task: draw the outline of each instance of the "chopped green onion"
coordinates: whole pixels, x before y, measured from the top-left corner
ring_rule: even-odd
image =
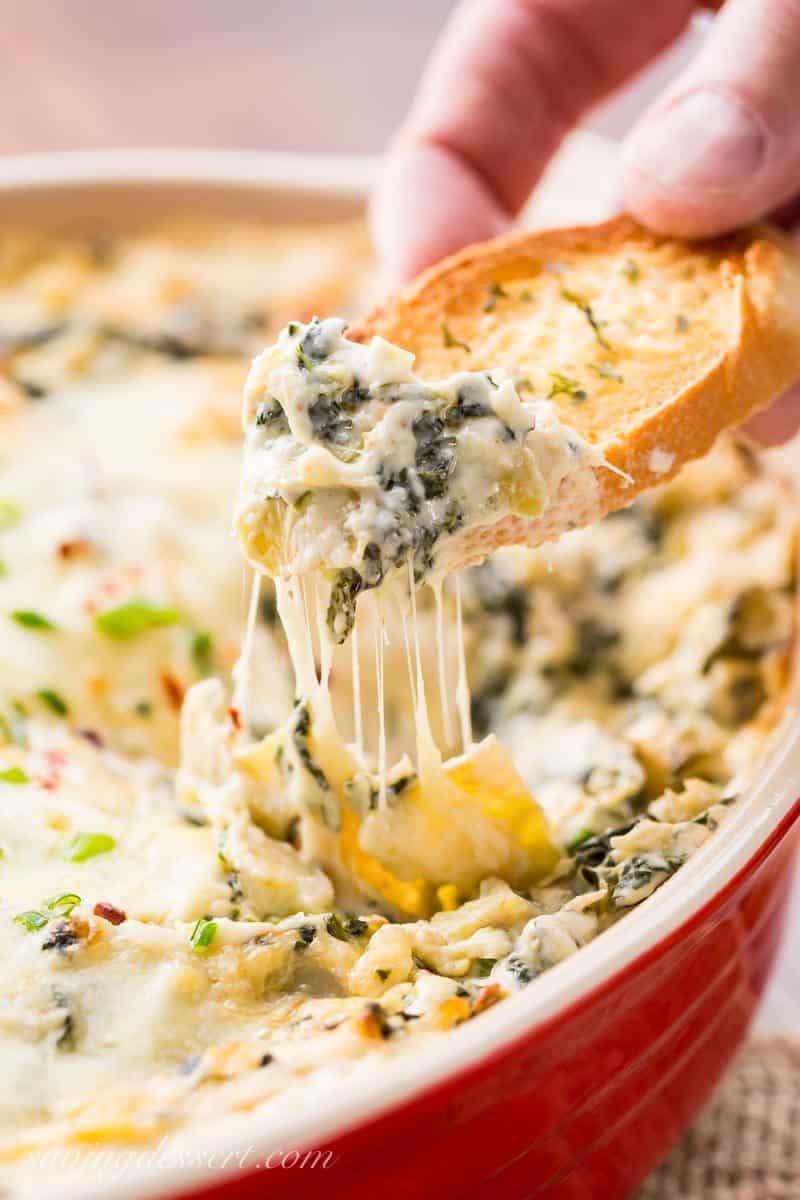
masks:
[[[584,828],[579,831],[566,845],[567,852],[571,855],[582,845],[588,840],[594,836],[594,832],[590,829]]]
[[[471,353],[471,347],[465,342],[455,337],[449,328],[446,323],[441,323],[441,329],[444,348],[453,348],[457,347],[463,349],[466,353]]]
[[[37,697],[55,714],[61,716],[67,716],[69,710],[66,702],[60,694],[51,689],[45,688],[36,691]]]
[[[96,626],[100,632],[109,637],[117,639],[125,639],[136,636],[150,629],[177,624],[181,619],[180,613],[175,608],[159,606],[143,598],[133,598],[125,603],[98,614],[95,620]]]
[[[34,610],[16,610],[11,613],[11,617],[16,623],[25,628],[40,631],[53,631],[57,628],[49,619],[40,613]]]
[[[49,917],[41,912],[33,911],[26,911],[15,915],[13,919],[15,923],[21,924],[30,932],[34,932],[40,930],[48,924]]]
[[[551,385],[547,398],[552,398],[560,394],[565,394],[579,402],[587,399],[587,393],[578,380],[557,371],[550,371]]]
[[[0,771],[0,781],[11,784],[22,784],[30,782],[30,778],[23,768],[17,766],[13,766]]]
[[[213,667],[213,644],[211,635],[207,632],[201,631],[193,635],[190,649],[192,660],[199,675],[206,676],[212,673]]]
[[[639,266],[635,260],[626,257],[622,265],[622,274],[627,278],[630,283],[637,283],[641,274]]]
[[[45,908],[56,916],[69,916],[77,905],[81,903],[81,897],[74,893],[66,893],[45,901]]]
[[[493,312],[499,299],[508,299],[509,295],[499,282],[493,281],[487,285],[487,299],[483,307],[483,312]]]
[[[82,862],[99,855],[107,853],[115,848],[117,842],[112,836],[105,833],[91,832],[78,832],[71,838],[64,851],[64,856],[68,861],[77,862]]]
[[[495,958],[477,958],[474,962],[475,973],[478,978],[486,978],[490,975],[493,968],[497,961]]]
[[[193,948],[198,952],[202,952],[208,949],[214,940],[217,930],[217,922],[204,918],[200,918],[196,923],[190,937],[190,942]]]
[[[0,530],[10,529],[17,524],[21,515],[21,508],[15,503],[8,500],[0,500]]]
[[[583,313],[592,329],[599,344],[608,351],[612,348],[602,333],[602,322],[598,320],[590,303],[582,296],[566,288],[562,288],[561,294],[563,299],[577,308]]]

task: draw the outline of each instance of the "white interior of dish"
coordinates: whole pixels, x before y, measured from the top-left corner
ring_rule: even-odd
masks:
[[[723,828],[658,892],[581,952],[551,969],[531,987],[453,1031],[424,1053],[387,1060],[365,1086],[362,1075],[340,1082],[332,1106],[329,1095],[307,1095],[296,1109],[289,1105],[266,1129],[263,1114],[221,1118],[212,1133],[203,1127],[203,1157],[248,1149],[263,1159],[272,1149],[325,1145],[339,1132],[411,1098],[421,1090],[472,1064],[558,1013],[590,989],[609,980],[628,963],[681,926],[734,877],[789,812],[798,796],[800,773],[800,708],[795,694],[772,741],[770,752],[756,783],[739,802]],[[121,229],[159,217],[198,212],[231,217],[315,219],[360,211],[375,164],[371,160],[229,152],[135,151],[26,156],[5,160],[0,171],[0,219],[7,224],[38,225],[48,230]],[[540,225],[597,220],[612,211],[616,189],[613,148],[599,137],[575,134],[555,163],[527,216]],[[116,1200],[176,1193],[221,1180],[221,1168],[145,1166],[80,1191],[81,1199]]]

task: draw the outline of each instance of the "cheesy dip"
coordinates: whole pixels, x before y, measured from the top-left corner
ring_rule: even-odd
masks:
[[[0,242],[0,666],[0,1079],[0,1174],[11,1195],[63,1194],[63,1175],[48,1186],[40,1155],[51,1148],[146,1145],[229,1113],[262,1111],[265,1125],[291,1097],[333,1094],[348,1072],[366,1087],[384,1057],[414,1051],[534,981],[654,893],[714,832],[749,779],[782,706],[794,633],[796,522],[785,488],[750,455],[728,444],[649,498],[541,551],[506,551],[434,592],[423,587],[412,615],[366,589],[349,645],[324,648],[325,603],[290,580],[262,587],[250,609],[248,671],[231,674],[240,652],[250,589],[230,530],[240,472],[240,399],[250,359],[291,317],[357,309],[371,271],[360,229],[194,226],[95,243],[6,234]],[[424,763],[411,742],[423,688],[432,741],[451,757]],[[309,617],[292,664],[277,615]]]
[[[255,566],[274,576],[324,573],[333,581],[326,622],[335,641],[344,642],[352,627],[359,592],[378,586],[410,562],[414,584],[439,579],[468,555],[465,541],[472,529],[511,514],[540,516],[568,476],[582,509],[591,507],[595,484],[592,467],[604,463],[601,454],[561,422],[548,399],[521,401],[512,380],[496,372],[463,372],[429,385],[413,377],[413,355],[377,336],[368,347],[347,340],[344,321],[331,318],[306,324],[290,322],[274,346],[257,358],[247,383],[245,421],[246,446],[238,523],[245,553]]]

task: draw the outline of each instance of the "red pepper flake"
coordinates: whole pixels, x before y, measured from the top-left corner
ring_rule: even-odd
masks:
[[[386,1011],[378,1002],[369,1002],[356,1019],[356,1024],[362,1036],[373,1039],[388,1039],[393,1033]]]
[[[242,727],[241,715],[239,709],[232,705],[228,710],[228,714],[233,726],[236,730],[240,730]]]
[[[174,710],[179,711],[183,702],[185,690],[182,684],[169,671],[162,671],[160,677],[161,683],[165,693],[168,702]]]
[[[87,554],[91,551],[91,544],[88,539],[80,537],[64,541],[58,545],[58,554],[62,560],[69,561]]]
[[[48,790],[56,790],[61,781],[62,771],[67,761],[67,755],[61,750],[47,750],[44,755],[47,766],[45,774],[38,779],[40,786]]]
[[[113,925],[118,926],[125,922],[127,918],[126,913],[122,910],[107,902],[98,902],[94,907],[93,914],[107,921]]]
[[[504,989],[497,983],[492,983],[481,989],[482,990],[474,1001],[472,1007],[473,1015],[476,1015],[491,1007],[505,997],[506,993]]]
[[[91,728],[80,728],[75,732],[82,738],[97,749],[101,749],[105,746],[102,736],[95,730]]]

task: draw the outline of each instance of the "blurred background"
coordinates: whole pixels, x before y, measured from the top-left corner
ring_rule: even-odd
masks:
[[[453,0],[404,0],[399,6],[378,0],[167,0],[137,0],[132,5],[101,0],[0,0],[0,152],[154,145],[253,148],[360,153],[378,151],[405,111],[432,43],[454,4]],[[618,136],[662,79],[677,68],[703,21],[698,17],[695,31],[635,88],[591,117],[590,126]]]

